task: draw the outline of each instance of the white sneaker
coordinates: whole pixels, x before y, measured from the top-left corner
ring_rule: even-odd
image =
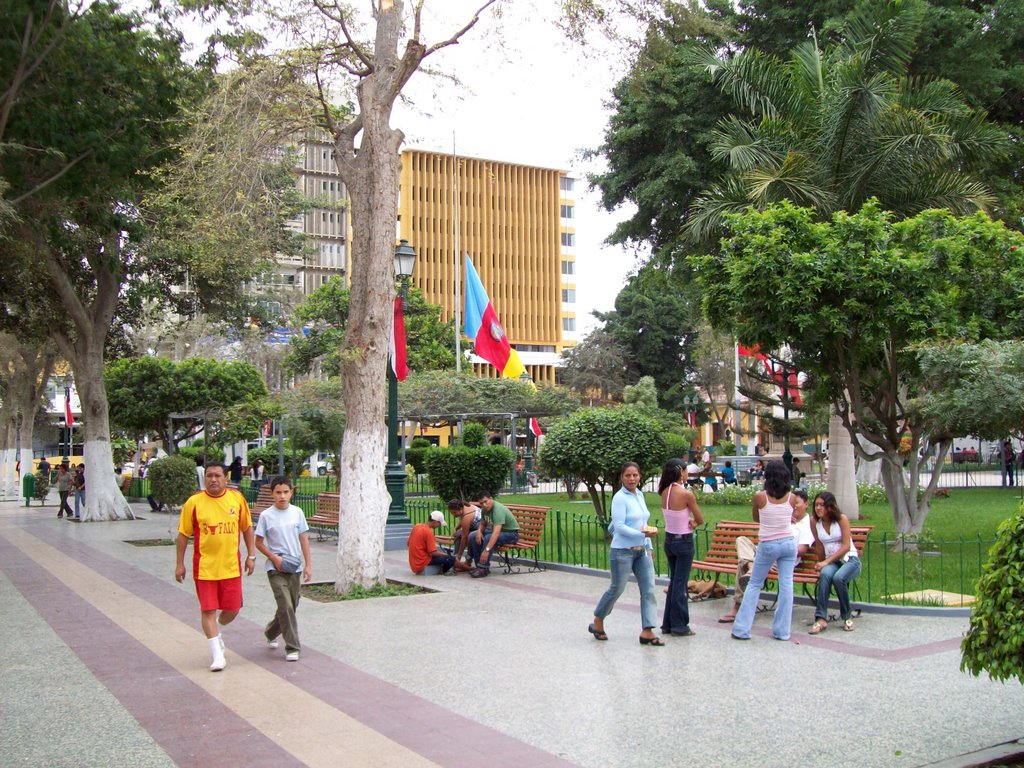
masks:
[[[266,647],[270,649],[277,649],[279,646],[279,641],[276,639],[266,640]]]
[[[210,670],[215,672],[218,671],[222,671],[226,666],[226,659],[222,652],[215,655],[212,662],[210,666]]]
[[[286,653],[285,660],[289,662],[297,662],[299,659],[299,652],[297,651]]]

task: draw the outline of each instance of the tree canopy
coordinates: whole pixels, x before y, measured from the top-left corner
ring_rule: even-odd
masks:
[[[1018,286],[1024,278],[1024,236],[981,214],[957,218],[947,211],[929,210],[901,222],[870,200],[856,215],[838,211],[828,221],[817,221],[816,211],[784,203],[730,217],[728,234],[720,254],[691,258],[704,294],[704,309],[714,326],[735,334],[741,344],[773,349],[788,346],[797,369],[807,372],[825,392],[851,435],[860,434],[870,443],[869,457],[883,460],[883,475],[899,533],[918,533],[922,527],[939,474],[937,470],[918,503],[921,441],[933,437],[933,426],[912,403],[923,385],[916,347],[943,339],[983,340],[1019,337],[1024,331]],[[913,437],[909,459],[899,451],[905,433]],[[940,442],[940,465],[948,446],[948,436]],[[908,459],[909,484],[904,482],[904,459]]]
[[[336,376],[340,371],[340,347],[344,337],[348,317],[350,292],[341,278],[332,278],[307,296],[295,310],[293,320],[302,327],[302,333],[294,335],[286,364],[295,372],[301,374],[309,373],[318,362],[321,372],[329,376]],[[441,322],[441,307],[427,302],[418,287],[409,286],[404,312],[407,343],[407,363],[414,373],[454,368],[454,321]]]

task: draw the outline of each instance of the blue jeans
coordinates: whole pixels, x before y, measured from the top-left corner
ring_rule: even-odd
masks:
[[[640,591],[642,625],[645,630],[657,626],[657,604],[655,594],[655,578],[652,558],[647,554],[647,550],[636,550],[625,548],[611,548],[609,559],[611,583],[601,598],[593,614],[602,620],[611,613],[615,603],[624,590],[631,572],[636,577]]]
[[[816,591],[816,602],[815,619],[827,619],[827,610],[830,593],[834,587],[839,604],[840,616],[844,621],[852,617],[852,613],[849,596],[849,584],[860,575],[862,567],[859,557],[851,556],[845,563],[837,562],[830,563],[821,569]]]
[[[665,534],[664,548],[670,568],[670,581],[662,623],[662,631],[666,633],[672,632],[683,633],[689,630],[688,594],[687,586],[694,557],[694,540],[692,532],[687,534]]]
[[[74,493],[74,514],[75,518],[80,518],[80,504],[82,510],[84,510],[85,502],[85,490],[76,490]]]
[[[518,540],[519,534],[518,530],[512,531],[508,531],[502,530],[499,534],[492,551],[488,555],[488,561],[484,564],[480,564],[480,557],[490,538],[490,529],[482,534],[481,543],[477,544],[477,538],[475,534],[471,534],[469,541],[469,546],[472,559],[475,564],[479,567],[489,570],[492,560],[496,555],[496,551],[501,545],[516,543]]]
[[[790,640],[793,600],[793,573],[796,562],[796,542],[793,537],[763,541],[758,544],[750,579],[744,591],[740,609],[733,624],[732,633],[735,637],[749,639],[762,586],[773,563],[777,565],[779,592],[772,629],[773,636],[780,640]]]

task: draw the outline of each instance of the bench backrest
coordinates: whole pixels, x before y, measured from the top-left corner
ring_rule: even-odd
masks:
[[[519,527],[519,544],[535,545],[541,540],[546,522],[546,517],[551,508],[540,506],[513,504],[506,505],[515,517]]]
[[[331,516],[338,517],[339,513],[339,494],[336,492],[322,492],[317,495],[315,513],[316,515]]]
[[[759,524],[752,522],[723,520],[717,523],[713,533],[707,556],[703,560],[713,562],[727,562],[736,560],[735,540],[738,536],[748,536],[756,546],[758,539]],[[868,537],[874,526],[863,526],[851,525],[851,539],[859,555],[863,557]],[[820,559],[812,546],[797,565],[796,572],[803,573],[815,572],[814,565]]]

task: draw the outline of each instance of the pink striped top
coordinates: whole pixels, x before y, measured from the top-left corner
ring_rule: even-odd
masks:
[[[769,499],[759,512],[759,537],[760,541],[776,540],[793,536],[792,521],[793,509],[791,503],[791,498],[788,493],[786,499],[780,503],[774,503]]]
[[[690,522],[691,514],[688,506],[680,510],[673,510],[668,507],[667,499],[663,501],[663,512],[666,533],[675,534],[687,534],[691,532]],[[673,486],[681,486],[681,483],[673,483]],[[671,494],[671,489],[667,489],[669,497]]]

